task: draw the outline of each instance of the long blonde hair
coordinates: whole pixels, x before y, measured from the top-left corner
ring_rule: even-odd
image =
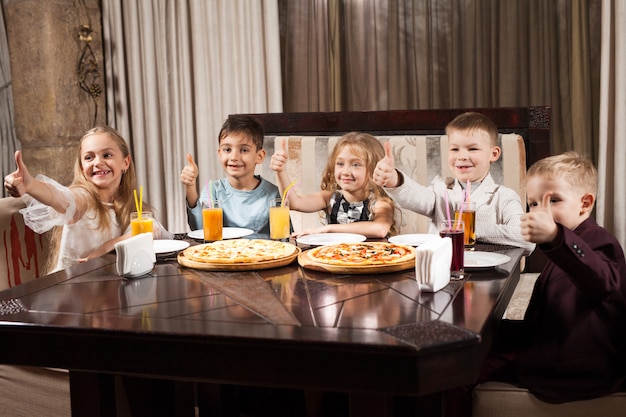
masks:
[[[76,152],[74,168],[74,177],[70,188],[80,188],[86,191],[90,196],[90,208],[95,210],[99,227],[109,231],[112,227],[108,213],[109,206],[105,206],[100,200],[97,187],[85,177],[82,167],[81,151],[83,142],[86,138],[95,134],[106,134],[116,143],[125,158],[130,155],[128,144],[118,131],[113,128],[105,126],[99,126],[91,129],[84,134],[80,141]],[[122,176],[119,187],[113,198],[113,207],[117,221],[122,231],[126,230],[130,223],[130,213],[135,210],[133,192],[136,188],[136,175],[133,161],[131,156],[129,165],[126,171]],[[52,271],[56,264],[59,252],[63,226],[58,226],[53,229],[50,236],[51,252],[44,268],[45,273]]]
[[[372,179],[375,168],[378,161],[385,157],[385,151],[383,146],[379,140],[373,136],[369,134],[361,132],[348,132],[339,139],[327,160],[322,176],[320,187],[321,190],[340,191],[341,187],[337,183],[335,179],[335,165],[337,157],[344,148],[348,147],[350,151],[365,161],[366,173],[368,180],[367,186],[373,198],[370,199],[368,210],[373,214],[373,206],[378,200],[387,202],[392,205],[395,214],[398,208],[394,202],[387,194],[382,187],[375,184]],[[390,230],[390,234],[396,234],[395,219]],[[330,210],[329,206],[326,211]]]
[[[115,142],[125,158],[131,155],[128,144],[118,131],[112,127],[104,126],[100,126],[91,129],[85,133],[81,139],[76,153],[76,157],[74,167],[74,178],[70,187],[74,187],[81,188],[87,191],[92,198],[92,208],[96,211],[99,223],[99,227],[103,227],[108,231],[111,227],[109,216],[107,215],[108,209],[100,200],[98,196],[98,189],[84,174],[82,167],[82,160],[81,155],[82,145],[85,139],[96,134],[106,134]],[[116,193],[113,197],[113,206],[117,220],[123,231],[127,228],[130,223],[130,213],[135,211],[134,197],[133,193],[137,186],[136,174],[133,160],[131,156],[128,168],[121,178],[120,184]]]

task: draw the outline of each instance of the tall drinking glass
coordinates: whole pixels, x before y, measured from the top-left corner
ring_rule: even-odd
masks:
[[[270,229],[270,239],[279,240],[285,240],[289,238],[290,234],[290,218],[288,200],[286,200],[284,204],[281,198],[275,198],[270,201],[269,213]]]
[[[209,242],[222,240],[223,228],[223,213],[220,202],[221,201],[215,200],[210,203],[203,202],[202,210],[204,238],[205,242]]]
[[[459,220],[459,215],[461,215],[461,219],[464,223],[465,226],[464,231],[464,246],[466,250],[474,250],[476,242],[476,232],[475,228],[476,210],[476,205],[474,201],[462,202],[457,204],[455,210],[455,220]]]
[[[452,242],[452,259],[450,268],[451,274],[451,279],[456,280],[464,279],[464,235],[465,225],[462,220],[442,220],[439,225],[439,233],[441,237],[450,237]]]
[[[130,218],[131,231],[131,235],[134,236],[143,233],[153,232],[153,216],[152,212],[146,211],[142,211],[140,216],[138,212],[132,212]]]

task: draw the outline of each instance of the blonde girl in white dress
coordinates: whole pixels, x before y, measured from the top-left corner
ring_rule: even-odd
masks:
[[[105,254],[113,250],[114,244],[130,237],[130,213],[136,210],[133,192],[137,188],[134,165],[126,142],[115,129],[108,127],[97,127],[88,131],[81,139],[77,151],[72,185],[66,187],[43,175],[32,177],[23,161],[20,150],[15,153],[17,170],[5,177],[4,186],[12,197],[26,196],[27,207],[21,211],[27,226],[37,233],[43,233],[57,226],[53,233],[52,244],[57,246],[58,257],[54,256],[50,263],[56,262],[54,267],[48,269],[55,271]],[[170,234],[155,220],[154,237],[171,238]]]

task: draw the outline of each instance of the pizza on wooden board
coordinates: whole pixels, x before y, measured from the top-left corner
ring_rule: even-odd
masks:
[[[343,243],[318,247],[309,251],[308,258],[317,262],[331,265],[346,266],[361,266],[401,264],[408,261],[415,259],[415,248],[408,246],[385,242],[360,242],[358,243]]]
[[[282,259],[294,254],[298,250],[295,245],[285,242],[276,241],[261,239],[234,239],[232,240],[225,240],[192,246],[184,250],[183,255],[189,260],[201,263],[220,264],[237,264],[254,263]]]

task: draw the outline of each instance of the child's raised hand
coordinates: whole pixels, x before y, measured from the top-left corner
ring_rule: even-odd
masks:
[[[276,147],[274,155],[273,153],[270,164],[270,168],[275,171],[279,172],[283,171],[286,165],[288,158],[288,146],[286,138],[282,138],[281,144],[280,148]]]
[[[551,210],[551,204],[552,192],[547,192],[542,198],[541,206],[531,212],[526,213],[521,216],[521,233],[523,238],[527,241],[540,244],[553,242],[556,238],[558,233],[558,228],[553,218]]]
[[[376,185],[383,187],[396,187],[398,182],[398,174],[395,168],[394,160],[391,145],[388,141],[383,144],[385,151],[385,157],[378,162],[373,174],[373,180]]]
[[[9,174],[4,178],[4,186],[10,196],[15,197],[20,197],[28,192],[29,187],[33,179],[22,159],[21,151],[15,151],[15,159],[17,167],[16,171]]]
[[[195,186],[196,180],[198,176],[198,167],[195,162],[191,154],[187,154],[187,165],[183,169],[181,173],[181,181],[184,185],[189,186]]]

